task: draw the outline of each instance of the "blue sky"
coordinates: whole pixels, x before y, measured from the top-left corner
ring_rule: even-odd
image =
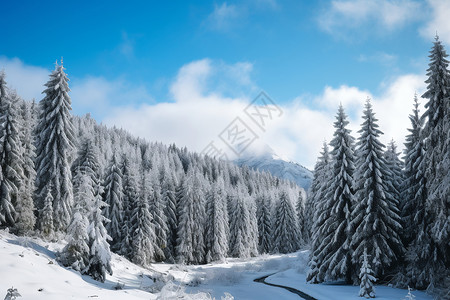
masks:
[[[323,139],[331,139],[332,118],[340,101],[347,106],[356,130],[362,105],[367,96],[372,97],[381,122],[386,119],[385,134],[401,144],[403,131],[394,129],[400,125],[390,123],[402,111],[402,125],[406,126],[414,91],[421,91],[432,40],[436,30],[446,46],[450,41],[450,4],[446,1],[383,0],[289,1],[265,0],[238,1],[179,1],[168,3],[161,1],[88,1],[68,2],[7,1],[1,5],[3,11],[0,26],[4,29],[0,44],[0,67],[5,68],[10,83],[23,97],[41,99],[40,92],[54,61],[62,56],[71,81],[74,114],[90,112],[98,120],[110,125],[115,124],[150,139],[176,143],[200,151],[206,142],[215,138],[222,130],[260,90],[264,90],[286,111],[282,120],[274,120],[272,129],[260,134],[261,139],[281,154],[311,167]],[[149,118],[157,119],[148,123]]]

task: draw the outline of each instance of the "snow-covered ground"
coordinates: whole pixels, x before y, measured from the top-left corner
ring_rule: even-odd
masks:
[[[165,264],[154,264],[148,269],[137,266],[117,255],[113,255],[112,265],[114,274],[103,283],[92,280],[89,276],[81,276],[78,272],[59,266],[55,259],[55,251],[61,248],[62,244],[45,242],[34,238],[17,237],[1,230],[0,235],[0,299],[5,295],[8,288],[12,287],[17,288],[23,299],[43,300],[62,299],[218,299],[237,299],[300,299],[300,297],[283,289],[262,284],[252,280],[271,273],[277,273],[265,279],[268,282],[293,287],[319,299],[342,299],[349,300],[362,298],[357,297],[359,288],[350,286],[313,285],[305,283],[305,276],[308,252],[304,251],[286,255],[266,255],[245,260],[241,259],[230,259],[225,263],[196,266],[188,266]],[[404,299],[407,291],[383,286],[377,286],[377,299]],[[428,300],[433,298],[422,292],[414,291],[417,300]],[[123,288],[118,290],[114,289],[119,285]]]

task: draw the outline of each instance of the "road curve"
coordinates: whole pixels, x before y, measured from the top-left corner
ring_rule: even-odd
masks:
[[[259,278],[254,279],[254,282],[262,283],[267,285],[281,288],[285,289],[292,293],[296,294],[302,298],[302,299],[309,300],[317,300],[317,299],[303,292],[291,287],[275,284],[266,282],[265,279],[270,276],[274,275],[276,273],[272,273]]]

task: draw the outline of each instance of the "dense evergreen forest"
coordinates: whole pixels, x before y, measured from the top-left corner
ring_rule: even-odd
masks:
[[[67,240],[67,245],[58,257],[61,263],[101,281],[105,280],[106,273],[111,272],[110,258],[112,250],[138,264],[146,266],[152,262],[176,262],[188,264],[199,264],[223,260],[228,256],[243,258],[271,252],[290,252],[299,249],[303,242],[300,232],[305,191],[293,183],[225,161],[199,155],[172,145],[168,146],[139,139],[120,129],[101,126],[88,115],[81,117],[71,115],[69,81],[62,63],[55,68],[44,88],[45,97],[38,103],[23,101],[14,90],[8,89],[4,72],[0,76],[0,142],[0,226],[20,235],[37,234],[49,240]]]
[[[375,297],[373,282],[387,283],[406,288],[426,289],[434,294],[437,299],[450,299],[450,99],[450,75],[446,51],[437,36],[430,54],[426,92],[422,96],[425,102],[425,112],[420,116],[418,96],[414,96],[412,103],[413,110],[409,117],[411,122],[402,157],[393,140],[386,148],[378,139],[382,135],[369,98],[366,102],[359,137],[356,143],[347,126],[349,122],[342,106],[338,110],[334,124],[335,132],[329,146],[325,143],[314,170],[315,176],[307,200],[306,209],[309,220],[308,225],[312,232],[310,269],[307,280],[312,283],[317,283],[342,280],[349,284],[361,284],[360,296],[368,298]]]

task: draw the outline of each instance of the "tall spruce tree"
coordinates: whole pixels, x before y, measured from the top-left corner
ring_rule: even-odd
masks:
[[[299,246],[299,239],[300,235],[299,233],[297,219],[294,206],[286,190],[282,190],[279,195],[279,199],[275,205],[275,213],[273,221],[274,222],[273,227],[272,239],[274,242],[273,248],[275,253],[290,253],[298,250]]]
[[[352,238],[349,232],[349,224],[354,200],[353,195],[354,150],[354,140],[347,128],[348,123],[344,108],[340,104],[334,125],[335,130],[334,136],[330,144],[333,148],[331,154],[333,158],[331,182],[329,184],[329,188],[325,195],[324,207],[322,209],[329,212],[324,214],[330,216],[323,221],[319,229],[321,233],[321,243],[320,247],[322,251],[320,255],[323,261],[319,261],[320,266],[319,268],[320,272],[327,275],[319,275],[320,279],[326,277],[332,280],[344,279],[349,284],[351,283],[352,271],[351,252],[350,243]]]
[[[73,143],[74,139],[72,122],[70,113],[71,107],[71,100],[68,94],[70,90],[68,86],[68,79],[61,62],[61,65],[56,65],[54,70],[50,76],[50,80],[44,85],[48,88],[44,89],[45,96],[40,103],[40,113],[36,133],[37,131],[36,152],[37,152],[36,163],[37,174],[36,179],[36,195],[35,200],[37,209],[41,209],[49,190],[49,186],[51,185],[52,196],[54,200],[53,206],[54,212],[54,222],[55,230],[60,231],[65,231],[71,218],[71,213],[73,202],[73,196],[70,167],[71,163],[71,153],[73,149]]]
[[[355,206],[352,212],[350,227],[353,237],[351,243],[353,251],[353,263],[358,264],[366,247],[371,260],[370,264],[377,278],[381,278],[392,268],[396,266],[397,260],[403,251],[400,235],[402,229],[398,206],[398,202],[391,193],[386,182],[390,175],[382,150],[384,146],[378,139],[382,133],[378,128],[370,101],[368,98],[363,115],[363,120],[357,145],[357,156],[355,172]]]
[[[254,195],[249,195],[247,198],[247,203],[249,211],[249,225],[248,223],[249,231],[249,235],[248,246],[250,254],[250,256],[254,257],[258,255],[259,254],[258,249],[258,227],[256,213],[257,210]]]
[[[19,217],[19,213],[23,213],[22,217],[26,217],[27,211],[22,210],[33,209],[23,202],[27,199],[19,198],[21,189],[24,182],[23,163],[23,149],[21,143],[19,133],[20,129],[18,110],[18,97],[14,92],[3,96],[3,93],[6,93],[6,86],[0,87],[2,95],[0,102],[0,197],[0,226],[15,227]],[[5,85],[4,79],[0,79],[0,85]],[[0,75],[1,78],[5,75]]]
[[[403,221],[403,236],[404,244],[407,245],[416,237],[419,230],[418,224],[422,224],[424,213],[427,192],[426,191],[426,179],[424,175],[424,171],[422,162],[424,157],[424,143],[422,137],[423,120],[419,115],[419,105],[417,95],[415,95],[413,113],[409,117],[412,126],[408,130],[410,134],[406,136],[404,161],[405,163],[405,180],[402,189],[403,194],[402,196],[404,200],[401,206],[401,213]]]
[[[235,201],[231,202],[232,208],[232,213],[230,217],[230,240],[229,251],[232,257],[240,257],[245,258],[250,257],[250,252],[248,248],[249,232],[249,213],[247,205],[246,200],[243,196],[235,196]]]
[[[53,210],[52,206],[53,204],[53,200],[51,190],[51,185],[46,196],[44,203],[44,207],[39,211],[39,222],[38,226],[41,231],[42,236],[45,238],[52,238],[54,233],[53,216]]]
[[[220,177],[218,181],[213,183],[206,195],[206,219],[205,223],[206,229],[205,233],[206,261],[208,263],[212,261],[224,261],[227,254],[228,248],[227,232],[228,222],[225,216],[227,213],[225,203],[225,194],[223,181]]]
[[[18,218],[16,225],[16,231],[20,234],[25,234],[34,228],[36,222],[36,218],[34,212],[35,208],[33,199],[36,176],[35,166],[34,162],[35,158],[35,149],[33,135],[33,126],[34,126],[31,109],[30,105],[21,99],[22,104],[20,108],[21,114],[20,123],[21,121],[21,137],[20,135],[22,149],[23,171],[23,181],[19,190],[17,206]]]
[[[426,150],[424,159],[427,167],[425,173],[427,188],[427,196],[426,209],[431,217],[430,232],[432,241],[429,245],[432,260],[428,262],[433,270],[430,274],[430,279],[431,287],[441,285],[445,277],[450,275],[450,228],[449,224],[450,216],[450,139],[449,135],[450,129],[450,73],[448,68],[449,62],[447,59],[448,55],[437,35],[436,39],[430,53],[430,62],[427,71],[428,80],[424,81],[428,84],[426,92],[421,96],[429,100],[425,104],[426,109],[424,115],[427,119],[423,132],[424,136]]]
[[[75,204],[70,224],[67,231],[67,235],[66,239],[68,242],[61,252],[58,255],[58,260],[65,266],[69,266],[75,270],[84,273],[89,263],[89,258],[90,254],[88,230],[91,205],[95,200],[91,178],[86,175],[80,175],[79,181],[79,188],[75,196]],[[43,233],[50,231],[49,227],[46,223],[41,223],[41,229]],[[52,196],[51,190],[52,190],[51,184],[48,188],[48,197],[46,201],[47,203]],[[46,214],[42,213],[40,218],[47,218]],[[49,206],[48,202],[45,206]]]
[[[97,147],[91,139],[86,139],[82,141],[82,142],[80,147],[78,151],[78,155],[71,167],[72,171],[73,181],[73,189],[75,193],[77,192],[78,184],[76,177],[82,175],[86,175],[90,177],[93,183],[95,195],[94,193],[95,197],[102,194],[104,188],[100,187],[100,170],[99,155]]]
[[[132,250],[132,261],[143,266],[148,266],[154,259],[155,255],[155,251],[154,247],[156,239],[155,231],[154,230],[153,217],[150,211],[148,198],[149,198],[147,174],[146,172],[142,172],[141,177],[139,197],[137,200],[137,204],[133,213],[131,221],[135,225],[133,233]]]
[[[295,206],[296,213],[297,217],[299,233],[300,234],[299,241],[299,247],[304,246],[305,242],[305,235],[307,235],[306,231],[306,227],[305,222],[306,224],[305,209],[305,200],[304,191],[300,190],[302,191],[299,191],[297,200]]]
[[[177,232],[177,245],[176,249],[177,253],[177,259],[180,263],[193,264],[203,263],[205,259],[204,230],[205,213],[203,200],[204,194],[202,180],[203,182],[203,177],[194,166],[190,166],[185,180],[182,185],[180,201],[178,207],[179,222]]]
[[[121,227],[123,219],[122,217],[123,211],[123,202],[122,173],[118,164],[116,154],[114,153],[111,158],[111,160],[105,172],[104,189],[103,199],[107,206],[105,209],[105,217],[111,221],[106,224],[107,233],[111,236],[111,250],[115,252],[119,252],[122,238],[121,233]]]
[[[427,192],[425,172],[425,153],[423,137],[422,133],[423,119],[419,117],[419,102],[415,94],[413,114],[409,116],[411,123],[410,134],[406,137],[405,150],[405,180],[403,188],[403,195],[404,201],[402,206],[403,234],[403,240],[407,250],[405,257],[406,259],[406,270],[405,275],[407,282],[401,282],[399,283],[420,289],[424,289],[429,285],[431,274],[433,271],[429,263],[432,259],[429,245],[432,243],[430,235],[430,227],[431,217],[429,213],[426,209]]]
[[[257,255],[258,231],[254,201],[248,193],[247,187],[243,185],[243,183],[239,182],[234,190],[229,192],[229,202],[231,215],[229,221],[230,226],[229,247],[229,253],[234,257],[240,257],[245,258]]]
[[[161,193],[161,188],[159,178],[159,172],[155,164],[149,175],[151,188],[149,200],[150,208],[153,218],[154,231],[156,238],[154,247],[155,251],[155,260],[159,262],[165,260],[165,255],[164,253],[167,246],[167,232],[168,230],[163,200]]]
[[[272,209],[271,198],[268,192],[260,194],[257,200],[257,213],[258,229],[259,239],[258,243],[259,247],[259,252],[262,254],[271,252],[273,248],[272,237],[272,220],[271,213]]]
[[[404,175],[403,170],[404,166],[403,162],[399,158],[399,152],[397,152],[397,147],[394,141],[392,140],[388,144],[384,156],[388,170],[389,170],[388,175],[386,179],[390,192],[394,199],[397,199],[399,206],[400,211],[404,204],[403,191]]]
[[[311,283],[318,283],[323,281],[323,278],[319,278],[319,267],[324,258],[321,256],[322,250],[321,244],[323,235],[320,229],[323,224],[329,217],[330,211],[325,209],[325,201],[326,189],[331,178],[331,160],[327,144],[324,141],[323,149],[314,169],[314,176],[307,202],[307,206],[306,210],[309,211],[307,215],[311,223],[311,238],[312,242],[310,259],[309,263],[310,269],[307,275],[307,281]]]
[[[164,168],[165,173],[163,178],[162,187],[162,200],[164,204],[165,208],[165,212],[167,225],[167,247],[165,252],[166,260],[169,262],[175,262],[176,254],[175,250],[176,246],[177,230],[178,221],[177,210],[176,183],[174,174],[170,172],[168,168]]]
[[[132,215],[136,208],[138,195],[138,189],[136,179],[131,161],[124,154],[122,157],[121,170],[123,177],[122,181],[123,197],[123,213],[121,231],[121,241],[120,252],[119,254],[123,255],[129,259],[131,259],[133,255],[132,250],[133,226],[132,219]]]
[[[110,247],[108,241],[112,239],[107,233],[104,223],[110,222],[102,215],[102,208],[107,204],[102,201],[99,194],[92,199],[95,200],[91,204],[89,215],[89,225],[87,230],[89,238],[89,258],[88,265],[84,272],[89,275],[94,279],[101,282],[104,282],[106,278],[106,273],[112,275]],[[94,192],[95,192],[95,182],[88,177],[88,180],[92,183]]]

